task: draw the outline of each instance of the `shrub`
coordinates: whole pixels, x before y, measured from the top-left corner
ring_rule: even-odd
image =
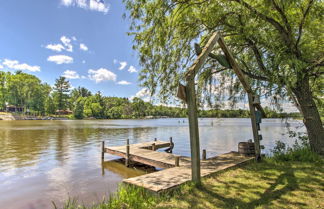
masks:
[[[305,133],[289,131],[289,138],[293,138],[297,137],[292,147],[290,147],[283,142],[279,141],[275,141],[276,145],[271,151],[273,155],[273,159],[277,161],[291,161],[312,162],[319,162],[322,160],[320,156],[311,150],[310,147],[307,135]]]

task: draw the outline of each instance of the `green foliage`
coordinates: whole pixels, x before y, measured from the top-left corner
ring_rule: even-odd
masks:
[[[321,162],[321,157],[310,149],[308,138],[305,134],[301,133],[298,132],[298,133],[290,131],[289,134],[290,137],[293,138],[297,137],[293,146],[291,147],[290,147],[283,142],[279,141],[276,141],[276,143],[275,147],[271,150],[273,155],[273,160],[278,161],[290,161],[311,162]]]
[[[71,87],[69,81],[64,77],[61,76],[57,79],[56,80],[54,86],[54,100],[59,110],[66,110],[68,107],[68,103],[70,88]]]
[[[78,97],[76,100],[74,108],[73,114],[76,119],[83,119],[84,117],[84,99],[85,101],[84,97],[80,96],[82,97]]]
[[[100,203],[89,207],[82,205],[78,205],[76,199],[69,198],[61,209],[119,209],[123,208],[136,209],[149,209],[154,207],[158,201],[163,200],[162,195],[159,199],[157,196],[154,196],[144,189],[139,187],[123,185],[119,187],[119,188],[115,195],[111,195],[108,200],[104,200]],[[55,208],[57,207],[54,202]]]
[[[14,74],[8,72],[4,72],[0,71],[0,111],[5,109],[6,104],[13,105],[22,108],[27,112],[32,113],[45,114],[45,101],[50,93],[51,89],[49,85],[45,83],[43,84],[36,76],[25,73],[18,71]]]
[[[146,102],[139,98],[133,98],[131,102],[128,98],[110,97],[105,97],[99,92],[93,94],[87,89],[83,87],[77,87],[70,92],[70,86],[69,81],[62,77],[58,78],[53,89],[46,83],[42,84],[37,77],[20,72],[16,74],[6,73],[0,71],[0,105],[7,102],[11,105],[21,105],[33,113],[44,114],[53,116],[57,110],[70,109],[73,113],[71,117],[74,119],[92,118],[105,119],[116,119],[139,118],[143,118],[147,116],[159,117],[161,116],[178,118],[187,117],[187,108],[171,107],[160,105],[154,105],[150,102]],[[249,117],[249,112],[246,110],[223,110],[217,108],[210,110],[199,110],[199,117],[221,117],[226,118],[245,117]],[[294,116],[293,114],[277,113],[271,109],[266,109],[267,114],[271,117],[285,117]]]
[[[57,109],[53,99],[52,96],[48,96],[45,101],[45,112],[48,114],[55,114],[56,109]]]
[[[257,80],[250,80],[251,84],[259,91],[263,90],[267,96],[291,96],[291,90],[299,85],[301,81],[309,76],[317,79],[321,76],[313,77],[323,65],[323,49],[322,45],[324,37],[322,24],[323,16],[321,12],[324,6],[323,2],[306,0],[288,1],[249,0],[241,1],[237,0],[233,1],[220,0],[210,1],[171,1],[151,0],[147,1],[137,0],[124,0],[126,7],[129,11],[128,16],[131,20],[130,33],[134,39],[134,48],[139,52],[142,69],[140,77],[142,84],[154,92],[158,90],[163,99],[168,99],[170,94],[174,95],[178,82],[183,80],[183,75],[195,57],[194,44],[200,40],[201,47],[205,44],[213,31],[221,31],[239,63],[249,77]],[[210,58],[203,68],[202,73],[206,70],[213,68],[209,75],[210,80],[206,80],[210,85],[212,80],[217,80],[217,97],[226,92],[225,89],[229,87],[233,90],[227,92],[231,94],[231,99],[240,98],[241,88],[236,89],[237,79],[233,78],[233,70],[223,71],[219,77],[214,76],[214,72],[222,68],[222,66]],[[314,82],[313,90],[319,89],[319,84]],[[221,84],[230,80],[235,81],[225,86]],[[219,48],[215,47],[214,54],[218,54]],[[207,83],[202,83],[197,87],[202,88]]]

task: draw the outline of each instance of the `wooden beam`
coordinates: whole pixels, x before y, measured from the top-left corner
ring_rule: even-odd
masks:
[[[235,73],[238,77],[244,88],[247,93],[252,93],[252,90],[245,77],[242,70],[240,68],[236,62],[231,52],[225,43],[223,38],[220,35],[220,39],[219,37],[218,42],[221,48],[231,65]]]
[[[199,70],[203,65],[208,57],[209,54],[212,50],[214,46],[217,42],[219,40],[220,36],[218,32],[215,32],[210,38],[206,45],[191,67],[190,67],[186,73],[185,77],[187,78],[190,77],[195,76]]]
[[[255,111],[255,106],[253,104],[253,95],[252,93],[248,93],[248,97],[250,113],[251,121],[252,125],[253,137],[254,138],[255,154],[256,160],[259,161],[261,159],[260,146],[259,136],[257,127]]]
[[[236,62],[230,50],[225,43],[223,37],[219,36],[221,37],[217,40],[221,48],[226,56],[232,67],[235,73],[239,79],[248,95],[250,113],[251,117],[252,128],[254,141],[255,145],[256,159],[258,161],[261,159],[260,146],[258,131],[256,122],[255,109],[256,108],[261,111],[261,112],[264,117],[266,116],[264,111],[261,105],[259,104],[255,104],[254,106],[253,101],[254,93],[252,89],[246,79],[246,78],[238,64]]]
[[[104,161],[105,145],[105,143],[106,142],[102,141],[102,145],[101,156],[101,160]]]
[[[219,33],[215,32],[210,38],[200,54],[195,61],[191,67],[190,67],[185,75],[187,83],[186,92],[186,100],[188,107],[189,130],[190,134],[190,138],[191,156],[192,160],[191,161],[191,165],[192,181],[197,184],[201,184],[200,167],[200,153],[199,136],[198,119],[196,99],[195,82],[195,77],[198,72],[205,62],[209,54],[220,37]]]
[[[196,101],[196,95],[195,88],[194,77],[191,77],[191,79],[187,80],[187,89],[186,93],[188,109],[189,128],[190,136],[191,160],[192,181],[199,185],[201,183],[200,176],[200,153],[199,136],[198,119]]]

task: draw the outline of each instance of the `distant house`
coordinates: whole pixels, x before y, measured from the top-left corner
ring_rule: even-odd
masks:
[[[73,113],[71,110],[56,110],[55,114],[56,112],[56,115],[69,115]]]
[[[24,110],[24,108],[22,107],[17,106],[13,105],[6,105],[6,112],[23,112]]]

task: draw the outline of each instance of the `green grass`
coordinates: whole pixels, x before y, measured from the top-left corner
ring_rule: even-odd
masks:
[[[252,163],[226,171],[212,177],[204,179],[201,187],[197,188],[186,186],[182,187],[180,195],[173,196],[169,201],[163,201],[158,204],[157,208],[248,208],[324,208],[324,169],[323,164],[317,163],[310,163],[293,161],[279,162],[271,159],[267,159],[260,163]]]
[[[301,208],[324,208],[324,158],[318,158],[319,160],[311,162],[291,161],[280,161],[274,158],[268,158],[259,163],[252,162],[232,169],[224,171],[210,177],[203,179],[201,186],[196,187],[191,184],[185,184],[178,189],[171,193],[158,196],[150,194],[142,189],[129,186],[122,186],[117,193],[108,200],[88,208],[94,209],[127,208],[143,209],[148,208],[158,208],[162,209],[171,208],[195,208],[199,209],[214,208]],[[70,200],[64,208],[66,209],[83,208],[87,208],[84,206],[77,206],[76,201]]]

